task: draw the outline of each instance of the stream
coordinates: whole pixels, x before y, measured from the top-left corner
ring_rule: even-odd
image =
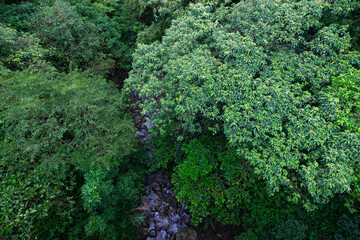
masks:
[[[137,239],[146,240],[200,240],[204,239],[209,240],[233,240],[235,236],[242,231],[238,226],[224,225],[217,223],[210,228],[206,225],[202,224],[196,227],[192,225],[190,213],[185,204],[177,201],[173,186],[170,178],[165,177],[164,170],[158,170],[158,171],[148,174],[144,182],[144,192],[139,207],[135,208],[136,214],[144,216],[145,220],[144,224],[138,228],[137,235]],[[134,119],[137,118],[136,125],[138,130],[135,135],[141,143],[145,145],[150,159],[154,159],[152,148],[149,143],[151,142],[151,137],[147,131],[154,126],[149,118],[141,116],[139,108],[134,110]]]
[[[155,240],[171,240],[176,238],[177,240],[181,239],[185,240],[194,240],[198,238],[196,232],[192,226],[191,220],[191,216],[184,203],[179,203],[175,197],[173,186],[171,184],[170,179],[165,178],[162,171],[157,171],[147,176],[145,182],[145,193],[142,199],[142,205],[136,209],[140,215],[146,216],[146,224],[138,230],[138,239]]]
[[[145,216],[146,223],[138,229],[138,239],[155,240],[171,240],[175,239],[180,240],[193,240],[197,239],[197,234],[192,225],[191,220],[191,216],[184,203],[179,203],[175,197],[174,188],[171,183],[171,179],[164,177],[164,174],[162,169],[152,173],[147,176],[144,183],[144,193],[141,205],[135,209],[139,215]],[[154,127],[148,117],[145,121],[135,135],[139,140],[146,145],[149,158],[153,158],[152,149],[148,144],[151,140],[147,130]]]

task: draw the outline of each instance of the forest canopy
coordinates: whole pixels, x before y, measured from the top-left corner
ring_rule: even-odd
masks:
[[[142,194],[142,181],[146,175],[159,168],[171,177],[177,199],[190,209],[194,225],[232,224],[243,230],[237,239],[356,239],[360,237],[359,219],[360,183],[359,168],[360,152],[360,38],[360,3],[356,0],[311,0],[175,1],[95,0],[17,1],[1,0],[0,5],[0,183],[0,239],[135,239],[136,227],[143,221],[134,213]],[[138,117],[148,119],[153,127],[148,131],[153,158],[144,157],[147,148],[135,138]],[[133,116],[137,110],[142,116]]]

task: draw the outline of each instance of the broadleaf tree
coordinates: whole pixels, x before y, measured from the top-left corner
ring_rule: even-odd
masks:
[[[281,1],[257,0],[245,1],[215,9],[202,4],[192,4],[184,15],[174,20],[161,41],[148,45],[140,44],[134,56],[133,69],[127,81],[127,91],[137,93],[142,100],[140,105],[156,127],[153,134],[166,135],[170,125],[175,138],[186,146],[191,140],[200,141],[199,135],[225,136],[226,142],[222,151],[235,151],[238,160],[229,165],[229,171],[239,168],[243,161],[250,167],[246,170],[259,176],[259,182],[265,181],[267,190],[270,195],[282,194],[289,201],[311,210],[329,201],[334,194],[351,191],[351,184],[354,178],[354,166],[359,160],[359,133],[339,127],[339,104],[325,93],[333,78],[359,65],[360,55],[353,48],[349,26],[338,22],[325,25],[323,17],[335,6],[321,1]],[[190,196],[192,191],[206,194],[207,185],[212,186],[212,178],[208,178],[203,184],[197,184],[198,179],[189,178],[189,172],[197,172],[200,165],[202,178],[221,172],[221,157],[216,155],[205,161],[199,162],[206,154],[200,144],[189,144],[198,152],[205,155],[195,155],[185,146],[185,157],[175,169],[174,182],[180,199],[189,203],[198,220],[209,215],[221,198],[214,196],[207,198]],[[218,185],[236,189],[236,185],[244,175],[233,175],[229,182],[220,177]],[[224,201],[233,201],[231,194]],[[197,207],[199,203],[203,204],[201,211]],[[170,165],[161,161],[159,165]],[[212,145],[210,136],[208,146]],[[343,16],[341,10],[337,16]]]

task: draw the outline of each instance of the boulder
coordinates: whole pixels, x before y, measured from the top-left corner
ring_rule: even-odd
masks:
[[[175,236],[176,240],[195,240],[197,239],[197,235],[196,231],[192,228],[190,227],[189,227],[181,229],[179,232],[177,232]]]
[[[159,199],[157,199],[154,201],[156,205],[157,204],[159,206],[163,205],[162,204],[162,201]]]
[[[167,235],[166,231],[162,230],[161,230],[159,234],[157,235],[156,240],[167,240],[168,238],[167,239]]]
[[[149,231],[149,236],[153,238],[157,236],[157,234],[155,229],[153,229]]]

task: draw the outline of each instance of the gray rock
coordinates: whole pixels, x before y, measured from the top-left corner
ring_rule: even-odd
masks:
[[[187,228],[182,229],[178,232],[177,232],[175,236],[176,238],[176,240],[197,240],[197,235],[196,231],[192,228],[191,227],[187,227]]]
[[[191,221],[191,215],[189,215],[185,213],[184,212],[181,218],[181,221],[185,223],[190,223]]]
[[[170,234],[174,234],[178,232],[178,228],[176,224],[172,224],[169,228],[168,230]]]
[[[153,182],[152,181],[151,186],[155,192],[156,190],[158,193],[161,189],[160,186],[157,182]]]
[[[167,239],[167,234],[165,230],[161,230],[159,234],[157,235],[156,240],[167,240],[168,238]]]
[[[145,136],[146,135],[146,131],[147,130],[143,129],[139,131],[138,130],[135,134],[135,137],[140,136]]]
[[[162,201],[160,199],[156,199],[154,202],[159,206],[162,205]]]
[[[161,212],[162,209],[161,206],[156,205],[154,208],[154,211],[159,212]]]
[[[154,157],[154,156],[152,152],[153,151],[148,151],[148,157],[151,159],[155,158]]]
[[[152,229],[151,231],[150,229],[149,236],[153,238],[157,236],[157,233],[155,229]]]
[[[160,228],[165,227],[167,227],[169,224],[169,222],[167,218],[161,218],[156,225],[157,226]]]

